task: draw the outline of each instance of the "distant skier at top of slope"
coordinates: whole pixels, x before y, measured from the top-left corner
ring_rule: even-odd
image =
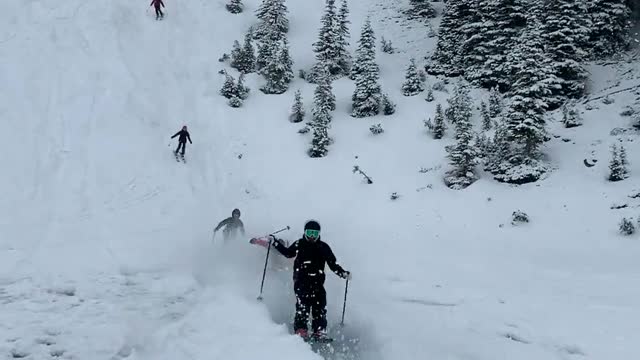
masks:
[[[307,324],[310,312],[312,316],[313,338],[320,340],[326,338],[327,321],[326,316],[326,292],[324,287],[325,277],[325,263],[336,274],[345,279],[351,279],[351,273],[345,270],[339,265],[329,245],[320,239],[320,225],[317,221],[311,220],[304,225],[304,236],[287,248],[282,241],[273,236],[273,246],[284,256],[290,258],[295,257],[293,277],[296,300],[296,310],[294,322],[294,329],[296,334],[306,339],[308,335]]]
[[[240,219],[241,214],[240,210],[236,208],[232,212],[232,216],[225,219],[220,222],[214,230],[214,235],[224,226],[223,235],[226,242],[229,238],[237,236],[239,230],[244,237],[245,231],[243,222]]]
[[[150,6],[154,6],[156,15],[156,20],[157,20],[164,17],[164,13],[162,12],[161,7],[165,7],[165,6],[162,0],[152,0]]]
[[[174,152],[177,154],[180,150],[182,147],[182,149],[181,153],[183,157],[185,153],[186,143],[187,139],[192,145],[192,143],[189,132],[187,131],[187,127],[186,125],[182,127],[183,128],[171,137],[172,139],[176,137],[177,136],[179,136],[179,141],[178,146]]]

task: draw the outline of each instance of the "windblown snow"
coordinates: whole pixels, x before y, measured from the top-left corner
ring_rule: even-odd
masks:
[[[545,149],[555,170],[538,183],[514,187],[495,182],[488,173],[464,191],[449,190],[441,180],[448,167],[443,145],[453,142],[450,134],[438,142],[425,133],[422,121],[434,115],[436,103],[446,103],[447,92],[435,92],[435,102],[400,95],[409,58],[423,59],[434,43],[425,24],[401,17],[408,1],[350,0],[352,49],[366,16],[370,16],[377,35],[393,42],[396,54],[377,53],[383,89],[399,104],[394,116],[359,119],[349,117],[353,82],[345,78],[333,83],[337,106],[329,133],[334,140],[327,158],[310,159],[306,153],[311,138],[287,120],[295,89],[300,89],[309,110],[314,87],[297,77],[284,95],[266,95],[258,90],[263,81],[256,73],[246,79],[252,93],[240,109],[230,108],[218,92],[224,80],[218,58],[254,24],[258,0],[245,0],[245,12],[235,15],[225,10],[225,1],[165,0],[167,17],[156,22],[147,3],[131,0],[4,1],[0,33],[0,121],[2,125],[0,193],[0,356],[9,359],[265,359],[473,359],[482,360],[599,359],[640,359],[640,287],[640,237],[617,235],[621,217],[640,218],[638,134],[628,130],[630,119],[618,114],[638,99],[633,90],[614,93],[606,105],[599,96],[640,85],[638,62],[591,66],[590,100],[580,105],[585,125],[567,130],[558,122],[549,126],[554,136]],[[296,241],[307,218],[318,220],[341,265],[354,274],[348,290],[344,328],[340,324],[346,283],[331,273],[327,277],[329,327],[336,340],[335,353],[319,353],[290,333],[295,301],[291,286],[291,262],[272,252],[265,282],[264,302],[257,301],[266,250],[240,239],[230,243],[212,242],[212,227],[238,207],[250,238],[291,225],[281,237]],[[295,69],[310,69],[324,2],[288,1],[290,25],[289,39]],[[617,183],[606,182],[610,145],[621,139],[627,147],[631,178]],[[171,152],[177,144],[169,138],[186,124],[194,144],[187,144],[186,163],[177,163]],[[530,223],[511,225],[512,212],[527,212]],[[351,170],[356,164],[374,180],[370,185]],[[385,132],[373,137],[368,127],[381,122]],[[473,91],[477,104],[489,94]]]

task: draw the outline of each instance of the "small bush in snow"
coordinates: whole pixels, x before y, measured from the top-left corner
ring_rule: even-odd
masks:
[[[621,234],[627,236],[635,234],[636,228],[631,219],[623,218],[619,225],[619,230]]]
[[[634,117],[633,123],[632,125],[635,129],[640,130],[640,114],[636,114]]]
[[[612,104],[616,101],[614,99],[609,97],[610,96],[606,96],[606,97],[602,99],[602,102],[607,105]]]
[[[242,106],[243,104],[243,100],[240,98],[236,96],[234,96],[228,100],[228,105],[234,108],[238,108]]]
[[[634,115],[636,112],[634,108],[627,106],[620,114],[620,116],[627,117]]]
[[[299,78],[305,80],[306,80],[307,76],[307,74],[305,70],[304,69],[300,69],[298,73]]]
[[[378,135],[383,133],[384,131],[380,123],[372,125],[369,129],[370,131],[373,135]]]
[[[416,66],[415,59],[412,58],[406,70],[405,81],[402,86],[402,94],[405,96],[413,96],[418,94],[424,90],[424,86],[421,80]]]
[[[397,192],[393,192],[390,196],[390,199],[393,200],[397,200],[400,196]]]
[[[387,41],[383,36],[381,39],[382,47],[382,51],[385,53],[389,54],[393,54],[395,51],[395,50],[392,45],[391,41]]]
[[[421,82],[426,82],[427,78],[426,72],[423,70],[418,70],[418,75]]]
[[[217,60],[220,62],[225,62],[230,60],[230,55],[226,53],[225,53]]]
[[[430,39],[431,38],[437,37],[437,33],[434,29],[432,25],[429,22],[429,27],[427,35]]]
[[[565,127],[568,128],[578,127],[578,126],[582,125],[582,120],[579,114],[575,108],[570,108],[566,103],[562,109],[563,116],[562,121]]]
[[[628,163],[626,155],[626,150],[621,144],[619,149],[618,146],[614,144],[611,149],[612,149],[612,156],[609,167],[610,171],[609,180],[614,182],[623,180],[628,178],[628,172],[627,167]]]
[[[230,13],[235,14],[241,13],[243,10],[243,5],[241,1],[242,0],[231,0],[226,6],[227,9]]]
[[[512,225],[517,225],[530,222],[529,221],[529,216],[525,213],[519,210],[517,210],[512,213],[512,222],[511,220]]]
[[[384,115],[391,115],[395,113],[396,109],[396,104],[392,102],[388,95],[387,94],[383,94],[381,103],[382,109]]]
[[[429,87],[425,101],[429,102],[433,102],[435,99],[433,94],[433,90],[430,88]]]
[[[307,126],[304,127],[298,130],[298,133],[303,134],[309,133],[310,132],[310,128]]]
[[[301,90],[297,90],[295,93],[294,103],[292,106],[289,118],[290,121],[294,123],[298,123],[303,121],[305,116],[305,112],[302,100]]]
[[[434,83],[432,87],[433,90],[436,91],[447,92],[445,82],[441,81],[437,81],[439,82]]]
[[[233,97],[238,95],[235,80],[232,76],[227,73],[225,73],[225,81],[220,91],[220,94],[225,97],[229,99]]]
[[[373,182],[371,178],[362,170],[360,168],[358,165],[354,165],[353,169],[353,173],[360,173],[364,178],[366,180],[368,184],[372,184]]]

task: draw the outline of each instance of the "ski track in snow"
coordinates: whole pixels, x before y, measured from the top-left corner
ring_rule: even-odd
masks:
[[[384,89],[399,103],[395,116],[356,120],[347,115],[353,84],[343,79],[334,82],[338,105],[330,132],[336,139],[326,160],[309,160],[304,151],[310,139],[286,120],[295,88],[300,88],[309,111],[314,87],[296,79],[285,96],[267,96],[258,91],[263,81],[254,74],[246,78],[252,94],[241,109],[230,109],[217,93],[223,79],[217,70],[229,67],[216,61],[254,22],[259,0],[246,0],[244,14],[228,15],[222,2],[174,0],[167,3],[167,18],[157,23],[146,3],[43,0],[7,3],[0,29],[0,84],[0,113],[8,133],[0,146],[8,158],[0,185],[3,189],[0,214],[0,356],[9,359],[107,359],[111,360],[206,359],[312,359],[359,360],[432,358],[469,360],[610,359],[638,357],[637,293],[639,248],[633,238],[619,238],[614,231],[621,216],[638,216],[633,178],[617,185],[605,182],[610,145],[620,138],[628,147],[632,175],[640,173],[636,133],[608,136],[613,127],[628,128],[629,119],[614,116],[627,104],[638,104],[638,91],[617,93],[611,106],[594,99],[591,110],[581,107],[586,124],[571,131],[550,123],[555,138],[546,146],[556,170],[544,182],[517,188],[494,183],[487,174],[465,192],[448,191],[440,180],[447,167],[442,146],[452,140],[450,134],[441,142],[431,141],[422,131],[422,122],[448,95],[436,91],[434,103],[424,103],[424,94],[406,99],[399,92],[410,57],[421,63],[436,39],[426,37],[427,24],[403,19],[399,12],[408,6],[407,1],[351,1],[351,47],[353,51],[365,16],[372,17],[377,37],[392,40],[396,54],[377,53]],[[353,271],[344,329],[339,326],[345,284],[330,273],[327,279],[329,334],[337,339],[330,351],[314,350],[290,333],[293,307],[290,261],[272,252],[263,303],[256,300],[265,251],[244,241],[211,244],[212,227],[235,207],[241,208],[249,235],[262,235],[289,224],[293,229],[281,236],[295,241],[304,221],[313,216],[323,223],[323,238],[330,243],[343,266]],[[291,26],[290,39],[296,69],[310,67],[323,3],[289,2]],[[631,86],[638,82],[638,66],[620,63],[614,67],[590,66],[592,98]],[[195,143],[187,145],[186,163],[176,163],[171,153],[177,142],[168,138],[186,123]],[[531,215],[532,223],[518,228],[508,225],[510,212],[520,208]],[[349,171],[356,162],[375,179],[369,186]],[[373,139],[366,129],[373,123],[382,122],[386,134]],[[583,166],[584,158],[600,160],[591,168]],[[391,202],[388,194],[398,191],[402,199]],[[486,92],[473,90],[476,99],[486,99]],[[612,203],[629,206],[612,211]]]

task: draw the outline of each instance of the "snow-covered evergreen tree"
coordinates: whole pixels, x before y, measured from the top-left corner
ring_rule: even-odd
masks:
[[[228,100],[228,105],[234,108],[238,108],[242,106],[243,104],[243,100],[235,95]]]
[[[623,235],[628,236],[633,235],[636,231],[635,225],[633,223],[631,219],[623,218],[619,225],[619,232]]]
[[[509,69],[507,62],[507,55],[514,46],[526,22],[525,12],[526,8],[524,0],[484,0],[477,2],[476,8],[480,16],[476,17],[475,22],[465,24],[464,36],[466,40],[462,45],[462,63],[467,81],[489,88],[497,86],[504,91],[510,88],[509,75]]]
[[[462,119],[469,122],[471,121],[472,113],[472,100],[469,93],[469,89],[468,85],[461,81],[456,84],[453,95],[447,100],[449,107],[445,111],[445,117],[451,124],[455,124]]]
[[[436,17],[436,12],[433,6],[429,0],[409,0],[410,8],[406,12],[407,16],[411,19],[423,19],[432,18]]]
[[[433,124],[432,132],[434,139],[442,139],[444,135],[446,130],[446,126],[443,112],[441,104],[437,104],[436,109],[436,113]]]
[[[242,100],[246,100],[248,97],[250,90],[244,83],[244,79],[245,77],[244,73],[241,73],[239,77],[238,81],[236,85],[236,96]]]
[[[381,105],[383,114],[386,115],[391,115],[395,113],[396,109],[396,104],[390,99],[389,95],[385,93],[385,94],[382,95]]]
[[[502,101],[502,97],[499,92],[497,88],[498,87],[493,87],[490,92],[489,105],[489,115],[491,118],[495,118],[502,113],[503,107]]]
[[[318,73],[327,70],[332,77],[338,76],[342,71],[339,61],[342,52],[339,48],[342,44],[339,43],[340,35],[341,31],[340,26],[340,21],[335,4],[335,0],[326,0],[325,12],[321,19],[321,28],[319,32],[319,39],[314,44],[314,51],[316,58],[316,62],[310,75],[309,80],[315,81],[318,76]]]
[[[230,63],[231,67],[235,68],[237,69],[242,58],[242,47],[241,49],[240,44],[236,39],[233,44],[233,47],[231,53],[231,61]]]
[[[587,42],[589,30],[585,0],[556,0],[552,1],[543,1],[543,9],[545,16],[540,29],[544,43],[545,51],[550,61],[550,66],[557,82],[551,89],[555,100],[550,103],[550,109],[558,108],[563,101],[564,97],[576,98],[584,93],[587,74],[580,62],[586,57],[583,48]]]
[[[381,39],[381,49],[383,53],[392,54],[396,53],[395,52],[395,48],[393,46],[392,42],[390,40],[386,40],[383,36]]]
[[[289,29],[289,21],[287,17],[288,10],[284,0],[263,0],[255,15],[259,18],[259,23],[257,26],[253,35],[257,39],[262,39],[269,38],[272,40],[281,40],[288,31]]]
[[[252,33],[248,32],[245,36],[245,40],[242,48],[241,57],[237,64],[237,68],[240,72],[245,73],[252,73],[255,69],[256,56],[254,47],[252,43]]]
[[[405,81],[402,86],[402,91],[403,95],[408,96],[413,96],[418,94],[424,90],[424,85],[419,76],[416,65],[415,61],[416,60],[412,58],[407,68],[405,77]]]
[[[295,77],[293,70],[293,61],[290,55],[289,49],[289,45],[288,41],[285,36],[282,41],[282,45],[279,60],[283,67],[283,76],[284,80],[288,85]]]
[[[352,107],[352,116],[357,117],[366,117],[379,114],[382,97],[381,92],[381,88],[378,82],[379,76],[379,68],[376,62],[375,55],[375,36],[368,18],[363,27],[359,44],[357,58],[352,71],[355,69],[355,76],[356,88],[352,97],[353,102]]]
[[[460,116],[455,122],[455,134],[456,144],[446,147],[449,159],[453,169],[448,172],[444,182],[451,188],[456,189],[463,189],[470,185],[477,179],[474,170],[478,162],[478,152],[473,143],[473,133],[470,118]]]
[[[297,90],[295,93],[294,102],[291,109],[290,113],[289,120],[294,123],[303,122],[305,115],[304,105],[303,104],[301,91]]]
[[[350,76],[349,76],[351,80],[355,80],[358,74],[362,73],[363,69],[360,68],[361,64],[369,63],[370,59],[375,59],[376,39],[375,34],[371,26],[370,19],[367,18],[363,27],[358,43],[358,47],[356,50],[356,58],[351,69]]]
[[[338,64],[341,70],[341,75],[349,75],[352,63],[351,56],[349,52],[349,43],[350,33],[349,26],[350,22],[348,18],[349,10],[347,0],[342,0],[340,9],[338,13],[339,29],[337,42],[339,51],[338,56]]]
[[[593,0],[589,2],[589,11],[591,23],[590,41],[589,42],[592,46],[592,54],[598,57],[610,56],[614,54],[618,51],[627,47],[629,43],[628,38],[628,31],[630,27],[630,15],[631,13],[628,0]]]
[[[490,116],[487,104],[483,101],[481,104],[481,110],[482,126],[483,130],[490,130],[492,126],[492,119]]]
[[[431,102],[435,100],[432,88],[430,86],[428,89],[427,95],[424,101]]]
[[[628,171],[627,166],[626,151],[622,145],[618,149],[618,146],[614,144],[611,148],[612,150],[612,156],[609,167],[610,171],[609,180],[614,182],[623,180],[628,178]]]
[[[238,91],[235,80],[231,75],[226,73],[225,76],[225,81],[220,91],[220,94],[225,97],[229,99],[233,97],[237,97],[238,93]]]
[[[328,134],[329,123],[331,122],[331,113],[335,108],[335,97],[332,92],[330,76],[326,70],[324,74],[320,74],[314,94],[314,106],[312,110],[312,119],[309,125],[313,132],[313,137],[309,154],[312,157],[324,157],[328,151],[327,147],[331,144],[331,140]]]
[[[571,128],[576,127],[582,125],[582,120],[577,110],[568,104],[564,104],[562,110],[563,117],[562,122],[566,128]]]
[[[438,33],[438,39],[435,51],[431,59],[432,61],[427,70],[430,74],[437,75],[444,74],[448,76],[455,76],[460,75],[464,72],[462,66],[462,44],[466,41],[467,29],[464,25],[475,23],[478,16],[479,15],[476,8],[477,3],[473,1],[463,0],[447,0],[445,11],[441,21]]]
[[[282,60],[285,55],[286,48],[283,42],[279,41],[273,43],[270,56],[267,60],[268,61],[264,68],[261,70],[261,74],[265,77],[266,83],[260,90],[267,94],[282,94],[288,89],[288,85],[293,77],[293,75]]]
[[[256,57],[255,66],[256,71],[260,74],[262,74],[262,70],[267,64],[272,55],[274,44],[277,42],[268,40],[258,44],[258,52]]]
[[[227,9],[230,13],[237,14],[242,12],[244,7],[242,3],[242,0],[230,0],[230,1],[226,6]]]

